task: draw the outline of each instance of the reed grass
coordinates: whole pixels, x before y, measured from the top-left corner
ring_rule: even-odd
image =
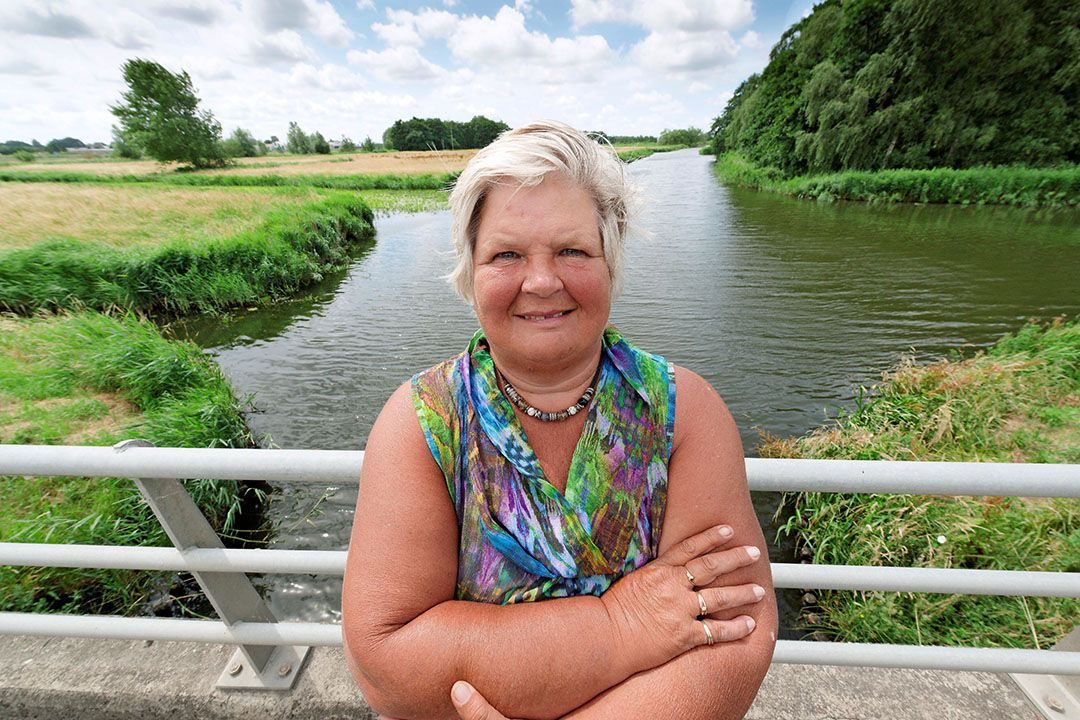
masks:
[[[1080,167],[1036,168],[1017,166],[968,168],[900,169],[873,171],[853,171],[824,175],[785,178],[780,170],[755,165],[735,153],[726,153],[717,158],[714,168],[720,180],[742,186],[773,191],[802,198],[821,201],[850,200],[877,202],[939,203],[967,205],[1007,205],[1031,207],[1077,207],[1080,203]]]
[[[655,145],[653,146],[647,146],[635,147],[617,151],[616,153],[620,159],[627,163],[629,163],[657,153],[669,152],[688,148],[690,146],[684,145]]]
[[[84,312],[48,318],[0,319],[0,442],[39,444],[109,444],[136,436],[166,447],[244,447],[252,443],[242,415],[244,404],[235,399],[219,369],[192,344],[166,341],[152,324],[132,317]],[[127,545],[169,545],[164,533],[129,479],[29,478],[0,476],[0,497],[4,497],[4,510],[0,515],[0,541]],[[91,569],[0,567],[0,611],[135,612],[164,580],[159,574]],[[212,524],[229,534],[236,523],[243,490],[234,481],[188,481],[187,488]]]
[[[326,272],[346,266],[352,248],[373,238],[372,212],[355,194],[324,193],[314,202],[275,207],[267,211],[260,226],[221,239],[178,238],[157,246],[117,248],[100,243],[58,239],[0,253],[0,309],[27,315],[40,310],[127,308],[142,311],[177,313],[209,310],[281,297],[320,280]]]
[[[975,356],[920,364],[909,358],[889,372],[834,424],[797,439],[767,439],[760,449],[763,457],[785,457],[998,462],[1080,462],[1080,320],[1028,325]],[[781,533],[794,534],[816,563],[891,566],[975,568],[1080,572],[1080,502],[1073,499],[1045,499],[820,493],[791,494],[785,507],[790,513]],[[1079,599],[823,591],[814,629],[845,641],[911,644],[1047,647],[1074,627],[1080,617]]]

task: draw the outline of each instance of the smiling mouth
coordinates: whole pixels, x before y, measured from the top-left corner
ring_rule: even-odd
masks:
[[[523,314],[519,316],[524,319],[533,321],[554,319],[568,315],[573,310],[564,310],[550,313],[536,314]]]

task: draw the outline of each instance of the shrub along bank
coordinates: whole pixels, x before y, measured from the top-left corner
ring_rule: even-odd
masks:
[[[919,365],[909,360],[885,375],[881,384],[834,424],[797,439],[768,439],[760,450],[763,457],[784,457],[956,461],[1080,463],[1080,321],[1031,324],[974,357]],[[973,568],[1080,572],[1080,503],[1073,499],[802,493],[789,496],[791,515],[782,532],[796,535],[815,563],[890,566]],[[911,644],[1047,647],[1074,627],[1080,615],[1080,599],[824,591],[809,626],[845,641]]]
[[[45,241],[29,247],[0,253],[0,308],[25,315],[39,310],[118,307],[146,311],[177,313],[208,310],[282,296],[320,280],[324,273],[347,265],[350,248],[373,238],[372,212],[363,201],[346,193],[330,193],[309,204],[287,206],[269,211],[262,226],[221,239],[175,239],[161,246],[116,248],[108,245],[64,239]]]
[[[831,174],[800,176],[785,178],[779,169],[757,166],[736,153],[730,152],[718,156],[714,169],[720,180],[745,187],[774,191],[802,198],[822,201],[847,200],[892,202],[971,204],[994,204],[1024,206],[1073,207],[1080,205],[1080,167],[1047,168],[1007,167],[982,167],[962,169],[902,169],[871,171],[848,171]]]
[[[111,444],[127,438],[142,438],[164,447],[242,447],[252,444],[241,409],[217,366],[192,344],[166,341],[151,323],[128,316],[113,317],[83,311],[75,314],[31,319],[0,318],[0,443],[37,444]],[[0,497],[5,498],[0,516],[0,541],[97,544],[169,545],[163,531],[129,479],[44,478],[0,477]],[[161,581],[160,575],[130,571],[1,566],[0,571],[0,611],[127,612],[138,610]],[[213,525],[229,534],[236,518],[242,490],[232,481],[190,481],[186,486]]]

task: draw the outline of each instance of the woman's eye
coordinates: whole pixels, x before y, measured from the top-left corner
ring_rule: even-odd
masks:
[[[560,252],[565,256],[569,256],[580,257],[585,255],[584,251],[576,248],[566,248]]]
[[[506,260],[514,259],[518,257],[517,253],[513,251],[503,251],[495,254],[495,259],[499,259]]]

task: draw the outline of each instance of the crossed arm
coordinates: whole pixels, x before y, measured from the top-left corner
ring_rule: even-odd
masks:
[[[401,718],[456,718],[449,694],[455,680],[467,680],[507,717],[683,717],[738,718],[745,713],[768,667],[775,638],[775,608],[763,540],[747,493],[739,438],[724,405],[704,380],[679,368],[675,447],[669,468],[668,502],[660,553],[675,555],[680,542],[722,522],[734,530],[734,544],[759,547],[762,560],[754,562],[741,548],[714,555],[698,543],[695,575],[715,561],[724,573],[715,582],[736,598],[752,583],[765,589],[765,600],[728,606],[713,618],[729,622],[716,628],[739,638],[744,616],[755,619],[756,629],[740,639],[703,648],[702,627],[687,614],[678,633],[665,632],[671,624],[657,598],[634,597],[640,569],[618,583],[602,598],[588,596],[506,606],[454,601],[458,538],[456,520],[440,471],[429,454],[414,414],[407,384],[394,393],[378,419],[369,440],[345,580],[343,605],[346,657],[370,705],[379,712]],[[684,578],[672,597],[691,597]]]

